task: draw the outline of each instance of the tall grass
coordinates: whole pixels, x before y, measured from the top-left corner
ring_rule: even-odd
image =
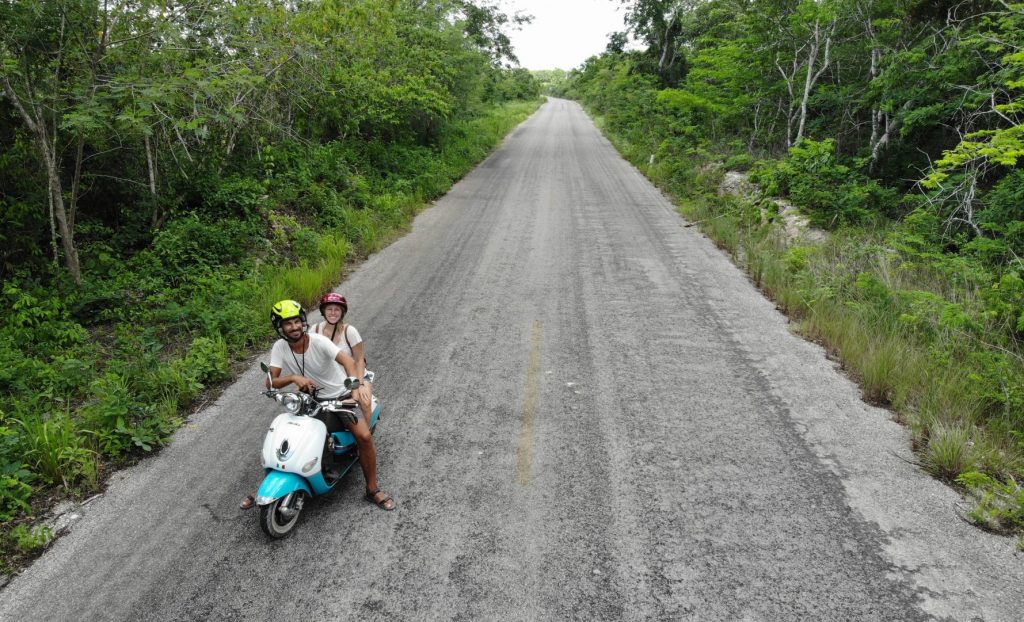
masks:
[[[61,483],[66,489],[82,481],[87,486],[95,486],[99,471],[99,453],[86,445],[88,441],[66,414],[60,414],[48,417],[37,414],[27,414],[21,418],[16,420],[27,440],[24,457],[39,475],[50,483]]]

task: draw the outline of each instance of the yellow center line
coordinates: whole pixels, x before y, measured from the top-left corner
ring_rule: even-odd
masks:
[[[534,427],[537,411],[538,394],[540,371],[540,350],[543,337],[543,327],[541,321],[535,321],[533,327],[531,338],[531,347],[528,364],[523,411],[522,428],[518,445],[516,473],[516,482],[523,486],[528,486],[533,455]]]

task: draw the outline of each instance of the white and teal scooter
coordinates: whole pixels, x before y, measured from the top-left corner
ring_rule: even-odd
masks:
[[[276,400],[287,410],[274,418],[264,440],[262,458],[266,474],[255,497],[255,504],[260,508],[260,527],[271,538],[281,538],[288,534],[296,524],[304,503],[307,499],[329,492],[359,460],[355,438],[347,431],[335,431],[328,438],[328,428],[323,420],[335,415],[341,421],[350,421],[363,415],[355,400],[346,399],[359,384],[358,379],[350,379],[345,382],[346,391],[336,399],[318,400],[314,395],[270,389],[262,393]],[[375,429],[380,415],[380,404],[374,395],[370,425],[371,434]],[[262,362],[260,367],[269,374],[269,368]]]

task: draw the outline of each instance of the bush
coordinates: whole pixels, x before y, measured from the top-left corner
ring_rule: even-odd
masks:
[[[8,427],[0,411],[0,524],[12,520],[19,514],[31,510],[28,502],[33,490],[31,483],[35,480],[35,476],[30,472],[22,460],[22,453],[18,436],[14,430]]]
[[[203,200],[202,209],[204,218],[212,221],[229,220],[249,221],[265,215],[266,209],[265,202],[267,197],[265,187],[258,180],[248,177],[234,176],[227,179],[215,181],[213,190],[206,193]]]
[[[42,479],[46,483],[54,484],[59,483],[69,488],[83,480],[89,488],[96,486],[98,475],[98,465],[96,453],[84,445],[84,437],[67,415],[54,415],[49,417],[30,412],[15,422],[21,427],[21,437],[25,460]]]
[[[171,286],[177,286],[214,272],[217,267],[238,263],[246,257],[257,230],[252,223],[236,220],[225,220],[212,223],[205,222],[196,215],[192,214],[173,221],[156,235],[150,248],[137,256],[132,267],[139,271],[143,277],[152,276]]]
[[[28,500],[33,491],[32,487],[19,477],[4,474],[0,474],[0,523],[12,520],[20,513],[30,511]],[[24,475],[29,473],[23,470]]]
[[[790,149],[787,158],[778,163],[754,167],[752,178],[761,185],[767,194],[788,197],[799,207],[804,209],[815,225],[831,229],[844,225],[866,223],[883,216],[894,216],[898,211],[901,196],[894,190],[880,186],[875,180],[870,179],[838,161],[834,140],[817,141],[805,139]]]
[[[751,155],[743,153],[731,156],[725,160],[723,166],[726,170],[737,171],[748,171],[753,165],[755,160]]]
[[[23,553],[31,553],[43,548],[53,539],[54,535],[51,529],[46,526],[38,525],[34,527],[30,527],[26,525],[18,525],[11,530],[8,537],[18,550]]]
[[[1024,487],[1011,477],[1004,482],[999,481],[983,473],[972,471],[961,474],[956,481],[965,488],[977,501],[977,506],[967,514],[970,519],[990,530],[1000,532],[1024,529]]]

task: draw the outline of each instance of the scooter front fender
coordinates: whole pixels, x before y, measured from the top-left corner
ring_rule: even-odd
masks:
[[[268,469],[267,473],[257,492],[255,503],[260,506],[265,505],[296,491],[302,491],[313,497],[313,492],[304,478],[297,474],[293,473]]]

